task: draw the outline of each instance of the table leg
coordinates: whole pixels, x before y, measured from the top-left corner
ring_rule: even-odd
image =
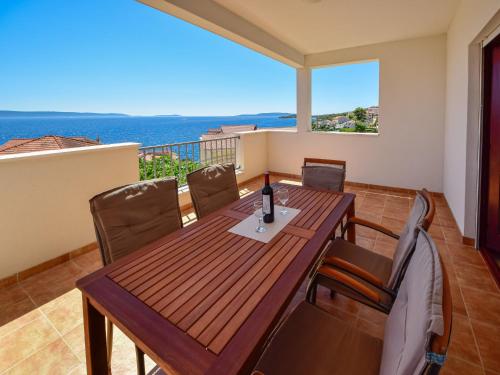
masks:
[[[349,225],[347,229],[347,240],[352,243],[356,243],[356,234],[355,225]],[[347,220],[355,216],[355,204],[354,200],[353,200],[347,211]]]
[[[83,296],[83,314],[85,337],[86,360],[87,372],[88,375],[108,375],[109,370],[107,360],[106,347],[105,318],[91,303],[89,299],[85,296]]]

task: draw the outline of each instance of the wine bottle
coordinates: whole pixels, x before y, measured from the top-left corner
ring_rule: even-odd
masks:
[[[269,174],[267,171],[265,174],[265,184],[262,190],[262,200],[263,202],[262,207],[264,215],[263,220],[266,223],[270,223],[274,222],[274,209],[273,190],[270,184],[269,178]]]

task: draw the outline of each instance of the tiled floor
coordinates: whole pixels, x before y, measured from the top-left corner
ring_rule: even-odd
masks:
[[[81,295],[74,287],[75,280],[99,268],[101,264],[98,252],[93,251],[28,279],[16,285],[0,289],[0,374],[85,374],[85,360],[81,302]],[[452,341],[447,362],[442,374],[480,374],[487,375],[500,374],[500,291],[489,273],[481,256],[473,248],[462,245],[460,235],[444,199],[437,198],[437,214],[430,231],[438,246],[449,273],[452,286],[454,313]],[[401,230],[413,200],[409,195],[378,190],[347,187],[346,191],[356,192],[356,215],[383,224],[396,231]],[[337,316],[376,336],[382,336],[385,318],[383,314],[339,296],[331,301],[327,290],[320,290],[318,300],[320,305]],[[112,366],[112,374],[135,374],[135,362],[134,345],[116,328],[115,333]],[[395,242],[360,227],[357,231],[357,243],[391,257]],[[261,187],[261,180],[245,185],[241,194],[246,194]],[[193,212],[187,212],[183,220],[187,224],[195,220]],[[305,290],[301,289],[294,300],[296,302],[304,298]],[[153,366],[148,360],[147,367]]]

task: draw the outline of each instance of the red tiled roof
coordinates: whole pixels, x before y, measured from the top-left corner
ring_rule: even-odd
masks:
[[[90,146],[99,145],[100,142],[83,137],[78,136],[76,137],[67,137],[50,135],[37,138],[12,139],[0,146],[0,154],[10,154],[30,152],[39,151],[64,149],[69,148]]]
[[[234,124],[236,125],[221,125],[220,128],[224,134],[228,134],[237,132],[250,131],[255,131],[257,128],[257,126],[252,124],[251,125],[247,125],[243,124],[244,125],[240,125]]]

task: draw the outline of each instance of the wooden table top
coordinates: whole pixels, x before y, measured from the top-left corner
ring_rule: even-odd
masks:
[[[101,313],[107,316],[121,329],[148,355],[170,374],[235,374],[249,371],[257,358],[263,342],[277,321],[319,255],[321,250],[353,201],[353,195],[307,189],[299,186],[286,185],[290,194],[288,206],[302,210],[285,228],[267,244],[228,232],[230,228],[253,213],[252,203],[260,197],[260,191],[252,194],[158,241],[79,281],[77,285]],[[284,184],[274,184],[275,188]]]

